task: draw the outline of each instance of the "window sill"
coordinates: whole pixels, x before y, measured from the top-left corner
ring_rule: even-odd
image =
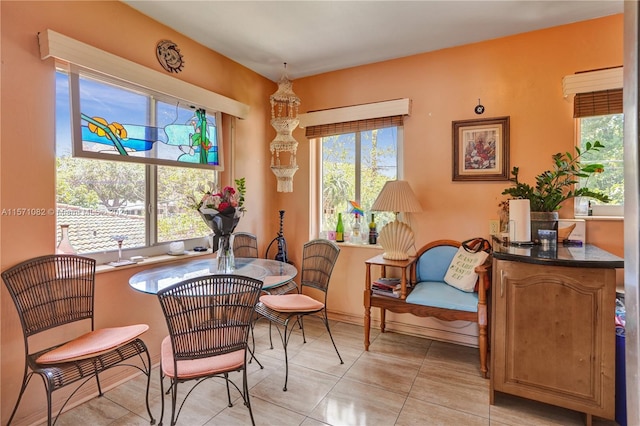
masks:
[[[347,242],[336,242],[337,245],[341,247],[365,248],[372,249],[381,249],[383,248],[379,244],[373,245],[363,243],[357,244],[346,241]]]
[[[622,216],[582,216],[577,215],[573,218],[588,221],[624,221],[624,217]]]
[[[107,264],[101,264],[96,266],[96,274],[111,272],[115,270],[120,270],[143,266],[149,266],[158,264],[167,263],[209,255],[213,252],[210,249],[205,252],[187,251],[182,255],[177,256],[173,255],[165,254],[146,257],[142,260],[138,262],[121,266],[114,266]]]

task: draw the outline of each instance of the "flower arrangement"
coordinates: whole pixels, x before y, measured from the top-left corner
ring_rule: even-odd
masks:
[[[514,177],[509,180],[515,183],[513,187],[505,189],[502,194],[518,199],[530,199],[531,212],[553,212],[558,210],[562,202],[575,197],[589,197],[607,203],[611,201],[608,195],[590,189],[585,186],[574,189],[574,185],[578,183],[578,178],[587,178],[593,174],[603,172],[605,167],[601,164],[595,164],[583,165],[580,160],[586,153],[597,151],[605,147],[598,141],[586,143],[584,151],[576,147],[577,155],[573,156],[570,152],[553,154],[552,158],[554,164],[552,170],[544,171],[535,177],[536,182],[535,187],[518,181],[519,167],[513,167],[511,173]]]
[[[237,225],[242,214],[246,211],[244,205],[246,188],[245,185],[245,178],[235,179],[236,188],[229,186],[224,187],[221,191],[217,190],[213,184],[206,188],[202,186],[198,187],[199,196],[190,196],[193,206],[199,213],[205,222],[216,236],[225,235],[230,235],[234,230]]]
[[[201,213],[206,214],[212,214],[227,213],[228,210],[233,209],[234,214],[236,211],[245,212],[244,203],[244,197],[246,189],[245,184],[245,178],[235,179],[236,188],[229,186],[225,187],[220,191],[211,183],[208,189],[201,185],[196,190],[203,195],[198,197],[194,196],[189,197],[193,203],[193,207]]]

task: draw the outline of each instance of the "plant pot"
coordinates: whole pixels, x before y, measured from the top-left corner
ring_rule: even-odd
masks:
[[[557,211],[551,212],[533,212],[533,210],[530,214],[531,220],[531,238],[535,243],[539,243],[538,230],[542,229],[553,230],[557,231],[559,215]]]

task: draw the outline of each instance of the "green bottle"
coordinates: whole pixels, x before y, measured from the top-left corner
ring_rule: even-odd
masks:
[[[336,229],[336,242],[344,242],[344,227],[342,219],[342,214],[338,212],[338,219]]]
[[[378,244],[377,243],[377,227],[376,223],[374,219],[374,214],[371,214],[371,221],[369,224],[369,244],[374,245]]]

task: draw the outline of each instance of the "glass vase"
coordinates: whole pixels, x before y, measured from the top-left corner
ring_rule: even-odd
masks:
[[[219,244],[217,254],[217,267],[218,273],[232,273],[235,269],[235,261],[233,249],[234,234],[224,234],[219,236]]]
[[[56,251],[57,254],[77,254],[77,252],[71,244],[69,238],[69,225],[63,224],[60,227],[61,234],[61,238],[57,246]]]

